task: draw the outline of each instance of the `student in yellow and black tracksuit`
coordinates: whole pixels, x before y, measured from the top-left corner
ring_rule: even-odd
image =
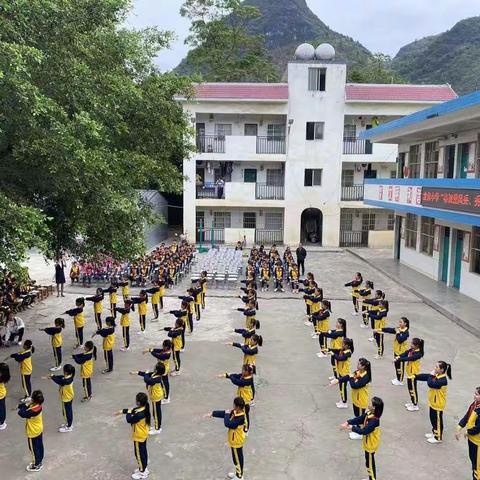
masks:
[[[58,430],[61,433],[68,433],[73,431],[73,409],[72,405],[74,396],[73,382],[75,374],[75,367],[70,364],[66,364],[63,368],[63,375],[50,375],[50,377],[43,377],[45,378],[49,378],[59,386],[59,392],[65,424],[61,425]]]
[[[386,326],[388,312],[389,308],[389,303],[385,300],[380,300],[378,307],[378,310],[374,311],[373,310],[368,312],[369,318],[373,320],[373,332],[374,337],[377,347],[377,354],[373,357],[376,359],[382,359],[384,354],[384,335],[383,330]]]
[[[231,410],[214,411],[207,415],[208,417],[219,418],[223,419],[225,427],[228,429],[227,441],[231,449],[233,464],[234,462],[235,472],[229,473],[227,478],[232,478],[243,479],[244,463],[243,447],[245,440],[246,434],[245,430],[247,422],[245,412],[245,403],[242,397],[235,397],[233,404],[233,409]]]
[[[334,357],[334,353],[339,353],[343,346],[343,341],[347,334],[347,327],[346,322],[343,318],[338,318],[336,324],[335,330],[329,330],[323,334],[326,338],[330,338],[330,346],[328,349],[327,354],[330,355],[332,368],[333,372],[333,376],[328,379],[331,380],[338,377],[337,372],[336,365],[336,361]]]
[[[23,345],[23,348],[20,352],[12,354],[9,356],[19,363],[20,367],[20,372],[21,376],[22,384],[25,394],[24,398],[20,401],[30,401],[32,390],[31,384],[32,364],[32,356],[35,351],[35,349],[31,340],[26,340]]]
[[[181,320],[183,326],[181,334],[181,351],[183,352],[185,348],[185,333],[188,316],[188,306],[187,302],[183,301],[182,302],[179,310],[172,310],[168,312],[176,317],[176,318]],[[165,330],[169,332],[170,329]]]
[[[85,299],[82,297],[78,297],[75,302],[76,307],[65,312],[69,316],[73,317],[75,332],[77,343],[75,347],[76,348],[83,345],[83,332],[85,324],[84,310],[85,304]]]
[[[366,299],[363,300],[363,304],[367,307],[368,311],[367,318],[371,319],[370,320],[370,325],[372,330],[372,334],[368,341],[372,341],[371,342],[375,341],[374,333],[375,323],[375,319],[369,315],[371,312],[375,313],[379,310],[380,306],[380,302],[385,299],[385,293],[380,290],[376,290],[374,298]],[[368,329],[368,325],[364,327]]]
[[[54,367],[50,367],[50,371],[59,371],[62,367],[62,331],[65,327],[64,319],[60,318],[56,318],[54,321],[54,327],[48,327],[44,329],[38,329],[44,332],[51,336],[51,342],[54,355],[54,359],[55,363]]]
[[[133,302],[129,299],[127,299],[123,308],[117,306],[116,311],[121,314],[120,321],[120,325],[122,329],[122,334],[124,345],[121,349],[121,351],[129,351],[130,343],[130,312],[134,309]]]
[[[291,285],[292,293],[298,293],[299,291],[299,273],[298,268],[296,264],[293,264],[290,269],[289,275],[290,277],[290,281]]]
[[[311,323],[315,328],[315,323],[313,320],[312,316],[322,310],[323,292],[322,288],[317,287],[312,288],[314,289],[300,289],[305,292],[304,297],[303,297],[308,307],[309,316],[308,321],[304,323],[308,327]],[[312,335],[312,338],[318,334],[314,327],[314,335]]]
[[[277,262],[275,266],[273,271],[274,281],[274,292],[276,292],[279,290],[283,292],[285,291],[283,287],[283,281],[285,273],[285,271],[281,263],[282,262]]]
[[[177,376],[181,374],[181,362],[180,353],[182,349],[182,337],[185,326],[184,322],[181,318],[177,318],[175,324],[175,328],[168,327],[166,326],[164,330],[168,332],[168,336],[170,337],[172,342],[173,356],[175,368],[175,371],[170,374],[173,376]]]
[[[368,406],[369,396],[369,385],[372,380],[371,365],[369,361],[364,358],[359,358],[357,365],[357,370],[352,374],[347,377],[339,377],[339,382],[349,383],[351,389],[354,416],[359,416],[363,414]],[[341,409],[345,407],[337,407]]]
[[[250,345],[251,343],[251,338],[256,334],[256,330],[260,328],[260,322],[256,319],[252,324],[252,328],[246,329],[234,329],[233,332],[241,335],[244,339],[244,344],[246,345]]]
[[[369,319],[368,315],[369,307],[368,303],[364,303],[364,300],[368,300],[371,298],[372,292],[374,288],[374,285],[372,281],[366,281],[364,288],[358,290],[359,298],[358,296],[358,301],[361,302],[361,309],[363,322],[360,325],[361,328],[368,328],[369,324]]]
[[[194,297],[194,303],[196,316],[196,320],[199,321],[201,317],[201,313],[202,295],[203,292],[202,287],[197,285],[198,286],[193,286],[189,289],[190,295]]]
[[[334,352],[332,356],[336,363],[337,378],[330,377],[330,385],[334,385],[338,384],[340,389],[341,401],[336,403],[337,408],[348,409],[347,397],[348,399],[347,390],[347,384],[350,377],[350,369],[351,357],[354,351],[354,347],[353,340],[349,338],[344,338],[343,340],[342,349],[336,353]],[[344,379],[341,381],[338,379]]]
[[[194,328],[193,323],[193,315],[195,311],[195,300],[193,295],[193,291],[194,290],[190,289],[186,292],[190,295],[177,297],[187,304],[187,319],[186,326],[188,326],[188,332],[192,333]]]
[[[93,302],[94,306],[94,310],[95,320],[97,327],[97,329],[102,329],[102,321],[101,317],[103,309],[103,305],[104,295],[102,288],[97,288],[96,295],[90,297],[86,297],[85,300]]]
[[[251,425],[250,416],[250,407],[254,407],[254,402],[255,390],[253,369],[251,365],[243,365],[241,374],[228,373],[220,374],[218,378],[226,378],[230,380],[232,384],[237,385],[237,396],[242,398],[245,403],[245,417],[246,415],[245,433],[249,430]]]
[[[106,289],[103,290],[104,293],[108,293],[109,294],[110,306],[110,310],[111,314],[115,319],[116,317],[116,308],[118,301],[118,295],[117,293],[118,289],[118,285],[116,282],[112,282],[110,286]]]
[[[10,380],[11,376],[10,371],[8,364],[2,362],[0,365],[0,431],[5,430],[7,426],[6,419],[6,402],[7,390],[6,385]]]
[[[207,271],[201,271],[201,276],[199,280],[199,285],[202,289],[201,299],[201,303],[202,309],[206,309],[205,308],[206,303],[205,302],[207,290],[208,288]]]
[[[26,468],[27,471],[32,472],[40,471],[43,467],[44,450],[43,441],[43,429],[42,406],[44,399],[42,392],[39,390],[35,390],[31,395],[31,402],[18,405],[18,415],[26,420],[26,432],[29,449],[32,455],[32,462]]]
[[[115,343],[115,329],[116,325],[114,317],[106,317],[106,327],[98,330],[92,337],[92,338],[96,335],[100,335],[103,339],[104,361],[105,359],[106,368],[102,370],[102,374],[109,373],[113,371],[113,365],[114,361],[113,356],[113,350]]]
[[[261,292],[268,291],[269,287],[270,275],[270,268],[268,264],[269,263],[263,263],[261,269],[260,268]]]
[[[149,353],[161,362],[164,366],[163,382],[165,389],[165,398],[161,400],[161,404],[166,404],[170,403],[170,386],[168,377],[170,372],[170,359],[172,355],[172,341],[169,339],[165,339],[162,344],[162,348],[160,349],[151,348],[144,350],[143,354]]]
[[[451,365],[439,360],[431,374],[420,374],[416,375],[416,381],[426,381],[429,388],[428,396],[430,420],[432,427],[432,433],[427,433],[425,436],[428,442],[432,444],[442,443],[444,426],[443,417],[443,412],[445,408],[447,391],[448,379],[452,379]]]
[[[331,313],[331,305],[329,301],[323,300],[320,305],[321,305],[319,312],[313,312],[314,307],[315,303],[312,304],[312,321],[314,325],[315,329],[315,333],[311,337],[318,335],[320,351],[316,354],[319,358],[323,358],[327,356],[327,338],[325,334],[330,330],[329,322],[329,318]]]
[[[350,439],[354,435],[359,436],[363,442],[363,448],[365,452],[365,457],[367,472],[370,480],[377,480],[375,458],[375,454],[380,444],[381,433],[380,424],[380,419],[383,413],[384,407],[383,400],[378,397],[373,397],[371,404],[366,412],[361,415],[349,420],[340,426],[344,429],[351,430]]]
[[[409,411],[419,411],[418,402],[418,394],[416,377],[420,372],[420,368],[421,360],[424,355],[424,340],[417,338],[413,338],[412,340],[410,349],[400,355],[395,357],[395,361],[403,362],[406,364],[405,369],[407,377],[407,384],[411,401],[411,402],[405,404],[406,409]]]
[[[148,296],[146,290],[141,290],[139,296],[134,297],[130,298],[133,303],[138,305],[139,322],[140,326],[140,330],[137,334],[144,334],[146,327],[146,320],[148,300]]]
[[[306,326],[310,326],[312,321],[311,318],[312,300],[311,302],[310,297],[314,292],[316,287],[313,285],[306,284],[308,285],[304,288],[300,288],[299,291],[304,293],[303,297],[305,302],[307,321],[304,323]]]
[[[162,401],[166,396],[166,392],[163,380],[165,373],[165,365],[161,362],[157,362],[153,372],[145,371],[137,371],[129,372],[133,375],[138,375],[142,377],[145,383],[152,406],[152,410],[154,423],[150,426],[149,435],[156,435],[161,433],[162,429],[162,408],[161,410]]]
[[[391,380],[391,383],[396,386],[403,386],[403,383],[405,371],[405,363],[394,359],[408,350],[409,327],[410,325],[408,318],[403,317],[399,320],[399,324],[397,328],[390,328],[386,327],[382,328],[382,332],[395,335],[393,346],[394,362],[396,373],[396,378]]]
[[[132,430],[132,438],[134,445],[134,451],[136,460],[138,464],[138,469],[131,475],[134,480],[146,479],[149,476],[147,442],[151,420],[150,407],[149,409],[148,398],[145,393],[141,392],[136,395],[136,407],[132,409],[125,409],[115,412],[115,415],[125,415],[127,423],[131,424]]]
[[[351,293],[354,310],[352,314],[353,316],[359,315],[359,304],[358,300],[360,287],[363,281],[362,276],[360,272],[356,272],[351,282],[345,283],[344,287],[351,287]]]
[[[472,467],[472,476],[473,480],[477,480],[480,479],[480,387],[476,387],[474,394],[474,401],[469,407],[465,415],[458,424],[455,436],[458,442],[462,434],[468,439],[469,455]],[[462,432],[466,427],[466,432]]]
[[[161,298],[160,292],[161,288],[159,282],[154,282],[153,287],[146,290],[147,293],[151,295],[151,300],[152,308],[154,315],[153,320],[158,320],[159,316],[159,306],[161,300],[162,302],[161,308],[163,309],[163,295]]]
[[[244,355],[243,364],[241,365],[251,365],[253,368],[253,373],[256,373],[256,356],[258,353],[258,347],[261,347],[263,344],[263,339],[261,335],[254,334],[250,337],[249,344],[242,344],[234,342],[227,342],[226,345],[235,347],[241,349]]]
[[[256,311],[255,307],[253,303],[246,304],[246,308],[237,308],[236,310],[241,312],[244,314],[246,323],[246,329],[248,329],[255,328],[256,322],[255,315],[256,317]]]
[[[92,397],[92,389],[91,378],[93,375],[93,363],[97,358],[97,349],[92,341],[86,341],[84,347],[84,352],[79,354],[72,355],[73,360],[78,364],[81,365],[81,375],[83,388],[84,392],[84,396],[81,401],[83,402],[90,401]]]
[[[118,286],[121,287],[121,290],[124,302],[129,298],[129,283],[128,278],[124,278],[122,281],[118,282]]]

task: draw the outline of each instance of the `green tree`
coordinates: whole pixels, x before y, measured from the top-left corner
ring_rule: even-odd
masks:
[[[278,80],[278,74],[270,58],[267,53],[263,36],[248,33],[248,24],[261,16],[260,11],[255,7],[243,5],[241,0],[186,0],[181,9],[181,15],[190,19],[192,23],[186,42],[193,48],[179,67],[180,72],[192,69],[206,81],[215,82],[265,81],[272,82]]]
[[[405,83],[405,80],[399,75],[391,69],[391,64],[392,60],[390,56],[380,53],[375,53],[368,59],[366,64],[356,65],[348,70],[348,80],[357,83],[375,83],[380,84],[401,83]]]
[[[18,233],[19,243],[15,245],[15,235],[2,236],[0,247],[0,263],[12,264],[26,246],[37,245],[50,257],[63,250],[80,255],[108,252],[119,258],[130,258],[142,252],[144,220],[152,220],[150,208],[140,200],[139,189],[152,188],[168,192],[181,191],[182,177],[179,165],[190,146],[186,143],[189,121],[174,97],[178,94],[187,96],[191,93],[190,80],[171,73],[161,73],[155,68],[154,59],[160,49],[167,47],[173,35],[152,28],[140,31],[125,30],[122,25],[131,5],[129,0],[0,0],[0,190],[6,203],[22,215],[7,215],[8,231]]]

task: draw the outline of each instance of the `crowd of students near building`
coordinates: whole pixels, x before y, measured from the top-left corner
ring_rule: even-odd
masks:
[[[229,381],[237,390],[230,409],[211,411],[204,416],[222,419],[226,429],[234,470],[228,474],[229,478],[244,479],[244,446],[252,427],[251,410],[255,404],[255,377],[257,373],[257,357],[263,344],[257,313],[259,309],[258,289],[283,291],[288,283],[292,291],[304,295],[305,325],[312,329],[311,336],[318,339],[318,359],[331,359],[325,373],[330,387],[339,389],[339,399],[335,408],[347,410],[352,403],[353,416],[339,426],[347,431],[351,440],[362,440],[366,467],[369,480],[378,480],[375,457],[381,440],[381,420],[385,406],[382,398],[372,395],[371,388],[375,363],[363,357],[355,359],[355,343],[367,341],[367,337],[353,339],[348,333],[349,320],[333,317],[334,308],[311,272],[301,279],[289,248],[281,256],[274,245],[269,251],[262,247],[251,250],[239,298],[239,326],[232,331],[238,335],[239,342],[227,342],[227,346],[240,351],[239,368],[236,372],[221,372],[218,377]],[[159,274],[150,288],[142,288],[138,296],[130,296],[130,283],[113,280],[108,288],[100,289],[91,297],[77,299],[73,308],[41,330],[48,336],[52,350],[51,374],[42,378],[53,381],[59,387],[61,408],[65,423],[59,426],[60,434],[74,432],[75,377],[79,370],[83,393],[82,402],[90,402],[94,396],[94,373],[100,345],[105,363],[102,374],[111,375],[114,370],[114,348],[116,341],[117,325],[121,327],[122,351],[128,352],[131,344],[130,331],[133,314],[138,314],[139,335],[145,334],[149,309],[152,314],[151,322],[157,321],[164,307],[163,299],[168,282],[168,269],[160,265]],[[386,292],[376,289],[372,280],[365,280],[358,271],[345,285],[350,291],[354,317],[358,317],[361,328],[369,331],[375,350],[374,361],[385,358],[385,334],[392,340],[392,387],[405,387],[406,411],[415,412],[419,410],[418,382],[426,382],[428,386],[429,417],[432,429],[425,436],[428,443],[434,445],[444,440],[443,414],[446,406],[448,383],[452,378],[452,366],[442,360],[431,366],[431,372],[423,372],[422,365],[425,348],[424,340],[414,335],[415,326],[404,316],[393,326],[388,322],[389,308]],[[139,386],[143,384],[147,392],[136,393],[134,406],[114,412],[131,425],[135,457],[139,468],[131,475],[135,480],[149,477],[147,440],[150,435],[159,435],[162,431],[162,406],[171,402],[170,378],[182,374],[182,353],[186,347],[186,336],[193,333],[206,305],[207,272],[203,272],[179,298],[179,307],[164,313],[172,316],[173,326],[165,327],[166,337],[161,344],[146,348],[143,353],[154,358],[151,370],[132,370],[130,375],[139,377]],[[36,349],[30,339],[23,341],[22,347],[0,364],[0,431],[7,428],[5,400],[12,369],[10,359],[18,364],[24,396],[18,406],[18,415],[25,420],[28,446],[32,454],[32,462],[26,467],[29,472],[41,471],[43,464],[43,393],[31,380]],[[456,439],[464,435],[468,440],[473,479],[480,479],[480,387],[476,387],[472,404],[457,425]],[[62,351],[64,329],[74,327],[77,343],[75,353],[70,357]],[[90,302],[96,329],[92,339],[85,340],[86,302]]]

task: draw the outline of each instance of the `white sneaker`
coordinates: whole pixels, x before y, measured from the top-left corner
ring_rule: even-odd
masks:
[[[157,435],[161,434],[162,430],[161,428],[159,429],[150,428],[149,433],[149,435]]]
[[[438,444],[443,442],[440,440],[435,439],[437,438],[432,437],[427,439],[427,442],[431,444]]]
[[[312,323],[307,321],[303,323],[305,324],[303,325],[307,326],[311,326],[312,324]]]
[[[368,325],[366,325],[363,323],[361,323],[360,326],[360,328],[364,329],[368,328]]]
[[[26,470],[29,472],[37,472],[43,469],[43,465],[41,464],[37,466],[36,466],[32,463],[26,467]]]
[[[169,375],[173,376],[177,376],[181,375],[181,371],[180,370],[178,371],[174,371]]]
[[[383,355],[376,354],[375,356],[374,354],[374,359],[382,359],[384,358]]]
[[[319,358],[325,358],[328,356],[323,353],[324,352],[319,352],[315,355]]]
[[[411,405],[407,407],[407,410],[412,412],[415,411],[419,411],[419,409],[418,405]]]
[[[354,432],[350,432],[349,434],[349,438],[352,440],[360,440],[362,439],[362,435],[358,434]]]
[[[339,409],[348,409],[348,403],[338,402],[337,401],[336,406]]]
[[[274,289],[274,292],[277,292],[278,290],[279,289]]]
[[[313,333],[311,336],[312,339],[313,337],[313,339],[318,337],[318,334],[317,333]]]
[[[352,314],[350,315],[355,316],[359,316],[359,312],[354,312],[356,311],[352,312]]]
[[[397,386],[404,386],[404,382],[402,382],[395,378],[391,380],[392,385]]]
[[[141,330],[137,332],[137,335],[142,335],[146,332]],[[141,473],[140,471],[139,473]]]
[[[146,468],[144,472],[137,471],[139,472],[134,472],[132,475],[132,479],[137,480],[148,478],[149,474],[148,468],[147,470]]]
[[[227,474],[227,478],[234,479],[243,480],[243,477],[237,477],[236,474],[237,473],[231,472]]]
[[[434,438],[434,434],[432,433],[426,433],[425,436],[425,438],[429,439],[430,438]]]
[[[60,365],[60,366],[52,367],[48,370],[52,372],[53,372],[61,370],[62,366]]]
[[[123,352],[126,352],[130,350],[130,347],[122,347],[119,349]]]
[[[373,342],[374,341],[374,337],[369,337],[368,340],[369,342]]]
[[[5,430],[7,427],[7,423],[5,422],[2,424],[0,424],[0,431]]]
[[[284,292],[286,291],[282,288],[281,291]]]
[[[169,399],[171,398],[165,398],[161,400],[161,404],[163,405],[165,404],[169,404],[171,400]]]
[[[32,402],[31,401],[31,397],[25,397],[19,400],[19,402],[23,404],[28,403]]]
[[[327,378],[331,381],[336,380],[335,376],[330,376]]]
[[[69,433],[73,431],[73,427],[62,426],[57,430],[61,433]]]
[[[408,402],[404,404],[405,406],[405,408],[407,408],[414,405],[412,404],[414,403]]]

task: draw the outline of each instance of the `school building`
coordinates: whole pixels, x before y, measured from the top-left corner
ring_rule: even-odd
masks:
[[[364,203],[373,207],[395,210],[395,230],[394,255],[399,261],[437,281],[445,284],[480,302],[480,92],[475,92],[416,113],[378,127],[362,134],[362,138],[376,143],[397,144],[399,148],[398,178],[389,180],[379,179],[366,181]]]
[[[393,143],[376,143],[360,138],[361,132],[456,97],[450,86],[384,85],[346,83],[346,62],[336,59],[333,47],[324,45],[315,52],[314,46],[302,45],[297,51],[296,58],[288,64],[288,81],[284,83],[205,83],[196,86],[193,98],[178,98],[190,116],[197,151],[183,162],[184,184],[184,232],[191,238],[213,240],[218,243],[233,243],[246,237],[248,244],[291,244],[312,242],[326,246],[385,246],[393,243],[394,212],[363,204],[365,178],[388,179],[396,176],[397,145]]]

